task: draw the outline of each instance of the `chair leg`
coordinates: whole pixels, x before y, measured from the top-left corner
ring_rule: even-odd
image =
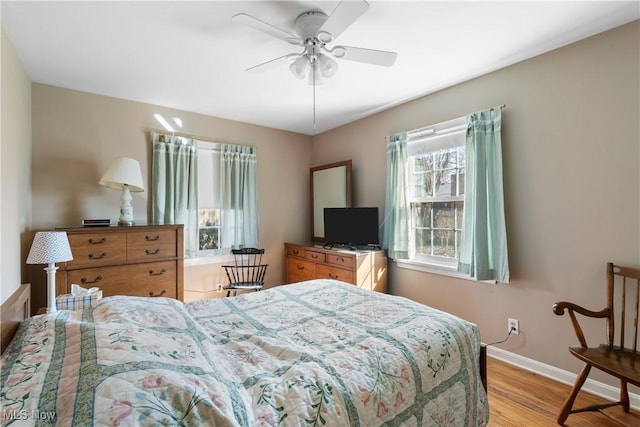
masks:
[[[591,369],[591,365],[587,364],[577,378],[572,390],[570,394],[567,398],[557,419],[557,423],[562,426],[571,412],[574,402],[582,386],[586,380]]]
[[[628,393],[627,383],[626,381],[621,379],[620,382],[621,382],[620,395],[620,399],[624,412],[628,413],[630,409],[630,405]]]

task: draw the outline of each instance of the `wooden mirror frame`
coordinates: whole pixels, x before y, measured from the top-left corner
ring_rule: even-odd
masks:
[[[324,241],[324,220],[323,213],[325,207],[351,207],[352,201],[352,160],[342,161],[310,168],[310,201],[311,241]],[[331,188],[326,188],[332,185],[344,188],[344,193],[340,192],[333,192]],[[322,235],[316,231],[321,227]]]

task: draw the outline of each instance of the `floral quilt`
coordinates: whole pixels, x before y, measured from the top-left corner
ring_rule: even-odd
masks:
[[[3,425],[134,426],[178,425],[183,426],[486,426],[488,419],[488,404],[478,370],[479,336],[477,326],[451,315],[402,298],[365,290],[336,281],[316,280],[238,296],[184,304],[176,300],[161,298],[108,297],[83,312],[60,311],[25,320],[2,358],[0,404]]]

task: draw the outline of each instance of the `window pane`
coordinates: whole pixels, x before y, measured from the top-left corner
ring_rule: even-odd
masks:
[[[199,231],[199,250],[206,250],[219,249],[219,228],[200,228]]]
[[[428,154],[427,155],[412,157],[413,161],[413,172],[412,177],[413,185],[412,192],[414,197],[424,197],[433,195],[433,182],[432,184],[433,176],[433,159],[432,155]]]
[[[198,212],[199,219],[198,226],[203,227],[219,226],[219,209],[199,209]]]
[[[415,250],[417,254],[431,255],[431,230],[427,229],[415,229]]]
[[[413,226],[417,228],[431,228],[431,203],[411,203],[412,221]]]
[[[433,234],[434,235],[433,244],[433,255],[437,256],[441,256],[450,258],[454,258],[456,256],[455,251],[455,238],[454,231],[435,230]]]
[[[461,230],[462,230],[464,223],[463,225],[464,202],[455,202],[454,207],[455,205],[456,215],[456,229]]]
[[[439,203],[433,203],[433,213],[434,219],[433,223],[434,229],[444,229],[453,230],[455,225],[455,216],[454,203],[450,202],[443,202]]]

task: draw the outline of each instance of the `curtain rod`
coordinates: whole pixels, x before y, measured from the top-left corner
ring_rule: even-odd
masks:
[[[407,134],[412,133],[418,133],[423,132],[427,130],[431,129],[436,125],[430,125],[428,126],[422,127],[410,130],[406,132]],[[506,104],[501,104],[500,107],[501,109],[505,109],[506,108]],[[491,109],[490,107],[490,111],[494,111],[494,108],[496,107],[492,107]],[[452,119],[455,120],[457,119]]]
[[[172,136],[177,137],[182,137],[197,140],[203,142],[214,144],[231,144],[239,146],[249,147],[257,150],[257,147],[250,145],[234,143],[226,141],[214,140],[205,137],[205,138],[190,134],[183,133],[177,132],[171,132],[166,130],[150,129],[145,130],[150,133],[156,133],[164,135]]]

